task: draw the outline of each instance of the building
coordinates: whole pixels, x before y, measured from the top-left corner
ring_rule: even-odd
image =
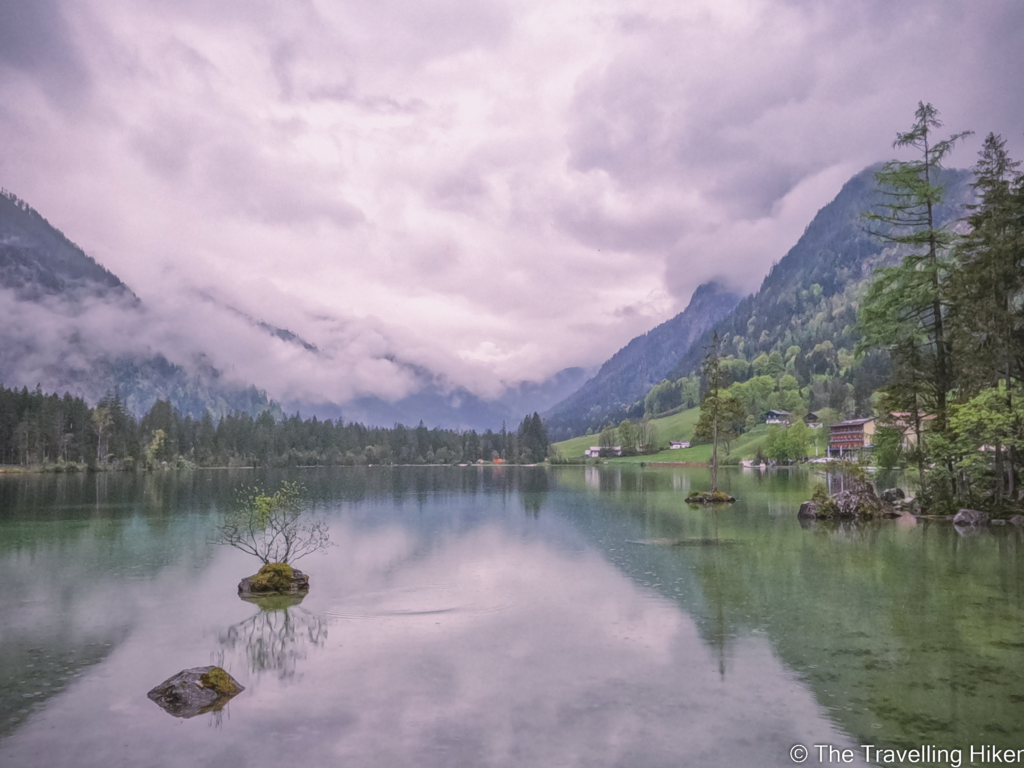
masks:
[[[683,449],[692,447],[690,441],[670,441],[669,448],[672,449]]]
[[[792,415],[789,412],[781,410],[769,410],[766,414],[765,424],[782,424],[789,425],[792,419]]]
[[[830,456],[842,456],[848,453],[854,453],[873,447],[876,428],[876,419],[872,417],[849,420],[833,424],[830,428],[829,445],[828,452]]]
[[[585,451],[585,456],[588,458],[593,458],[613,456],[622,456],[622,446],[600,447],[602,446],[592,446]]]
[[[822,423],[817,412],[808,412],[804,419],[805,424],[810,428],[816,429],[821,427]]]
[[[902,434],[902,448],[909,451],[917,446],[917,435],[914,425],[913,415],[908,412],[895,412],[891,414],[891,422],[884,426],[891,426],[899,430]],[[930,427],[935,418],[935,414],[919,415],[922,432],[927,431]]]

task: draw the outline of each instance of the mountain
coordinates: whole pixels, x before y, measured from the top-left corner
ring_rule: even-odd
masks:
[[[281,411],[257,388],[226,381],[222,373],[200,354],[176,362],[138,337],[151,320],[140,300],[116,275],[105,269],[24,201],[6,190],[0,192],[0,382],[10,386],[40,386],[47,391],[70,391],[94,403],[114,391],[135,416],[145,415],[158,399],[169,400],[180,412],[199,418],[208,411],[217,419],[236,410],[256,415],[266,410]],[[284,338],[287,331],[267,327],[266,332]]]
[[[384,426],[400,423],[411,426],[423,421],[428,428],[438,426],[451,429],[499,430],[503,422],[509,430],[514,430],[525,416],[545,410],[580,387],[590,372],[581,368],[566,368],[541,383],[527,382],[508,387],[497,400],[485,400],[461,387],[447,388],[427,371],[420,368],[416,370],[421,382],[419,391],[391,403],[375,396],[364,396],[341,404],[286,401],[282,404],[289,413],[298,411],[304,416],[314,415],[322,419],[330,418]]]
[[[134,296],[116,276],[98,264],[25,202],[6,190],[0,190],[0,285],[14,291],[20,300],[38,299],[45,295],[62,295],[69,298],[85,294],[97,296]]]
[[[576,391],[544,414],[549,433],[554,441],[581,434],[588,428],[597,430],[601,425],[620,421],[627,412],[651,387],[664,379],[702,334],[735,307],[740,298],[712,281],[697,288],[684,311],[641,336],[635,338],[602,365],[597,374]]]
[[[157,400],[168,400],[176,409],[197,419],[209,412],[216,420],[231,412],[246,412],[254,417],[268,410],[280,419],[285,410],[248,379],[273,380],[274,366],[288,365],[294,369],[291,381],[300,380],[308,373],[323,380],[348,375],[346,359],[333,353],[330,335],[324,348],[290,330],[258,318],[207,291],[194,291],[187,301],[154,308],[139,299],[118,277],[100,265],[25,202],[5,190],[0,196],[0,384],[72,393],[94,403],[115,391],[129,411],[141,418]],[[416,391],[394,403],[369,394],[340,402],[307,396],[301,399],[287,397],[287,386],[276,393],[290,413],[390,426],[398,422],[459,429],[499,430],[503,422],[513,430],[526,415],[546,409],[579,387],[590,373],[579,368],[565,369],[543,382],[521,382],[508,385],[500,397],[489,401],[446,381],[442,375],[383,354],[415,381]]]
[[[699,371],[703,348],[717,331],[724,354],[753,363],[762,355],[775,354],[804,387],[817,375],[839,376],[851,374],[858,366],[852,355],[858,339],[856,329],[857,303],[874,269],[899,263],[906,249],[895,247],[869,230],[862,214],[879,206],[882,199],[873,176],[882,165],[868,167],[846,182],[834,200],[818,211],[795,246],[770,269],[757,293],[743,299],[734,309],[713,326],[680,359],[668,378],[691,376]],[[966,214],[968,205],[974,202],[973,175],[967,170],[944,169],[938,181],[946,188],[943,203],[934,209],[937,225],[952,225]],[[864,381],[858,399],[878,388]]]

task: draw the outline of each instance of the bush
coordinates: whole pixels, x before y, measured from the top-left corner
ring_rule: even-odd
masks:
[[[296,483],[285,482],[275,494],[267,495],[257,486],[240,492],[237,509],[228,515],[224,523],[218,527],[215,542],[230,545],[259,558],[265,564],[274,563],[287,564],[313,552],[326,550],[330,546],[328,528],[324,521],[317,519],[306,521],[301,520],[303,508],[303,488]]]

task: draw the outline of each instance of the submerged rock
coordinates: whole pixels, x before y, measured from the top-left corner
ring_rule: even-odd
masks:
[[[257,574],[242,579],[238,587],[239,595],[264,595],[295,594],[309,592],[309,576],[287,564],[281,563],[264,564]]]
[[[969,509],[961,509],[953,518],[954,525],[960,527],[987,525],[989,521],[989,515],[981,511]]]
[[[183,718],[190,718],[207,712],[218,711],[232,698],[245,689],[221,667],[207,666],[183,670],[149,691],[147,696],[171,715]]]

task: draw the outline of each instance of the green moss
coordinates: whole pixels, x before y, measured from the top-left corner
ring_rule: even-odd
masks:
[[[290,565],[283,563],[271,563],[263,566],[256,575],[250,578],[250,589],[255,592],[281,592],[290,590],[294,571]]]
[[[215,667],[200,676],[200,681],[203,687],[210,689],[221,695],[225,695],[232,696],[238,693],[238,688],[228,673],[223,669],[219,667]]]
[[[241,599],[256,605],[263,611],[269,612],[283,610],[299,605],[307,597],[305,592],[298,593],[280,594],[253,594],[241,595]]]
[[[712,504],[731,503],[736,500],[726,493],[719,491],[709,492],[691,492],[686,499],[686,503],[693,504]]]

